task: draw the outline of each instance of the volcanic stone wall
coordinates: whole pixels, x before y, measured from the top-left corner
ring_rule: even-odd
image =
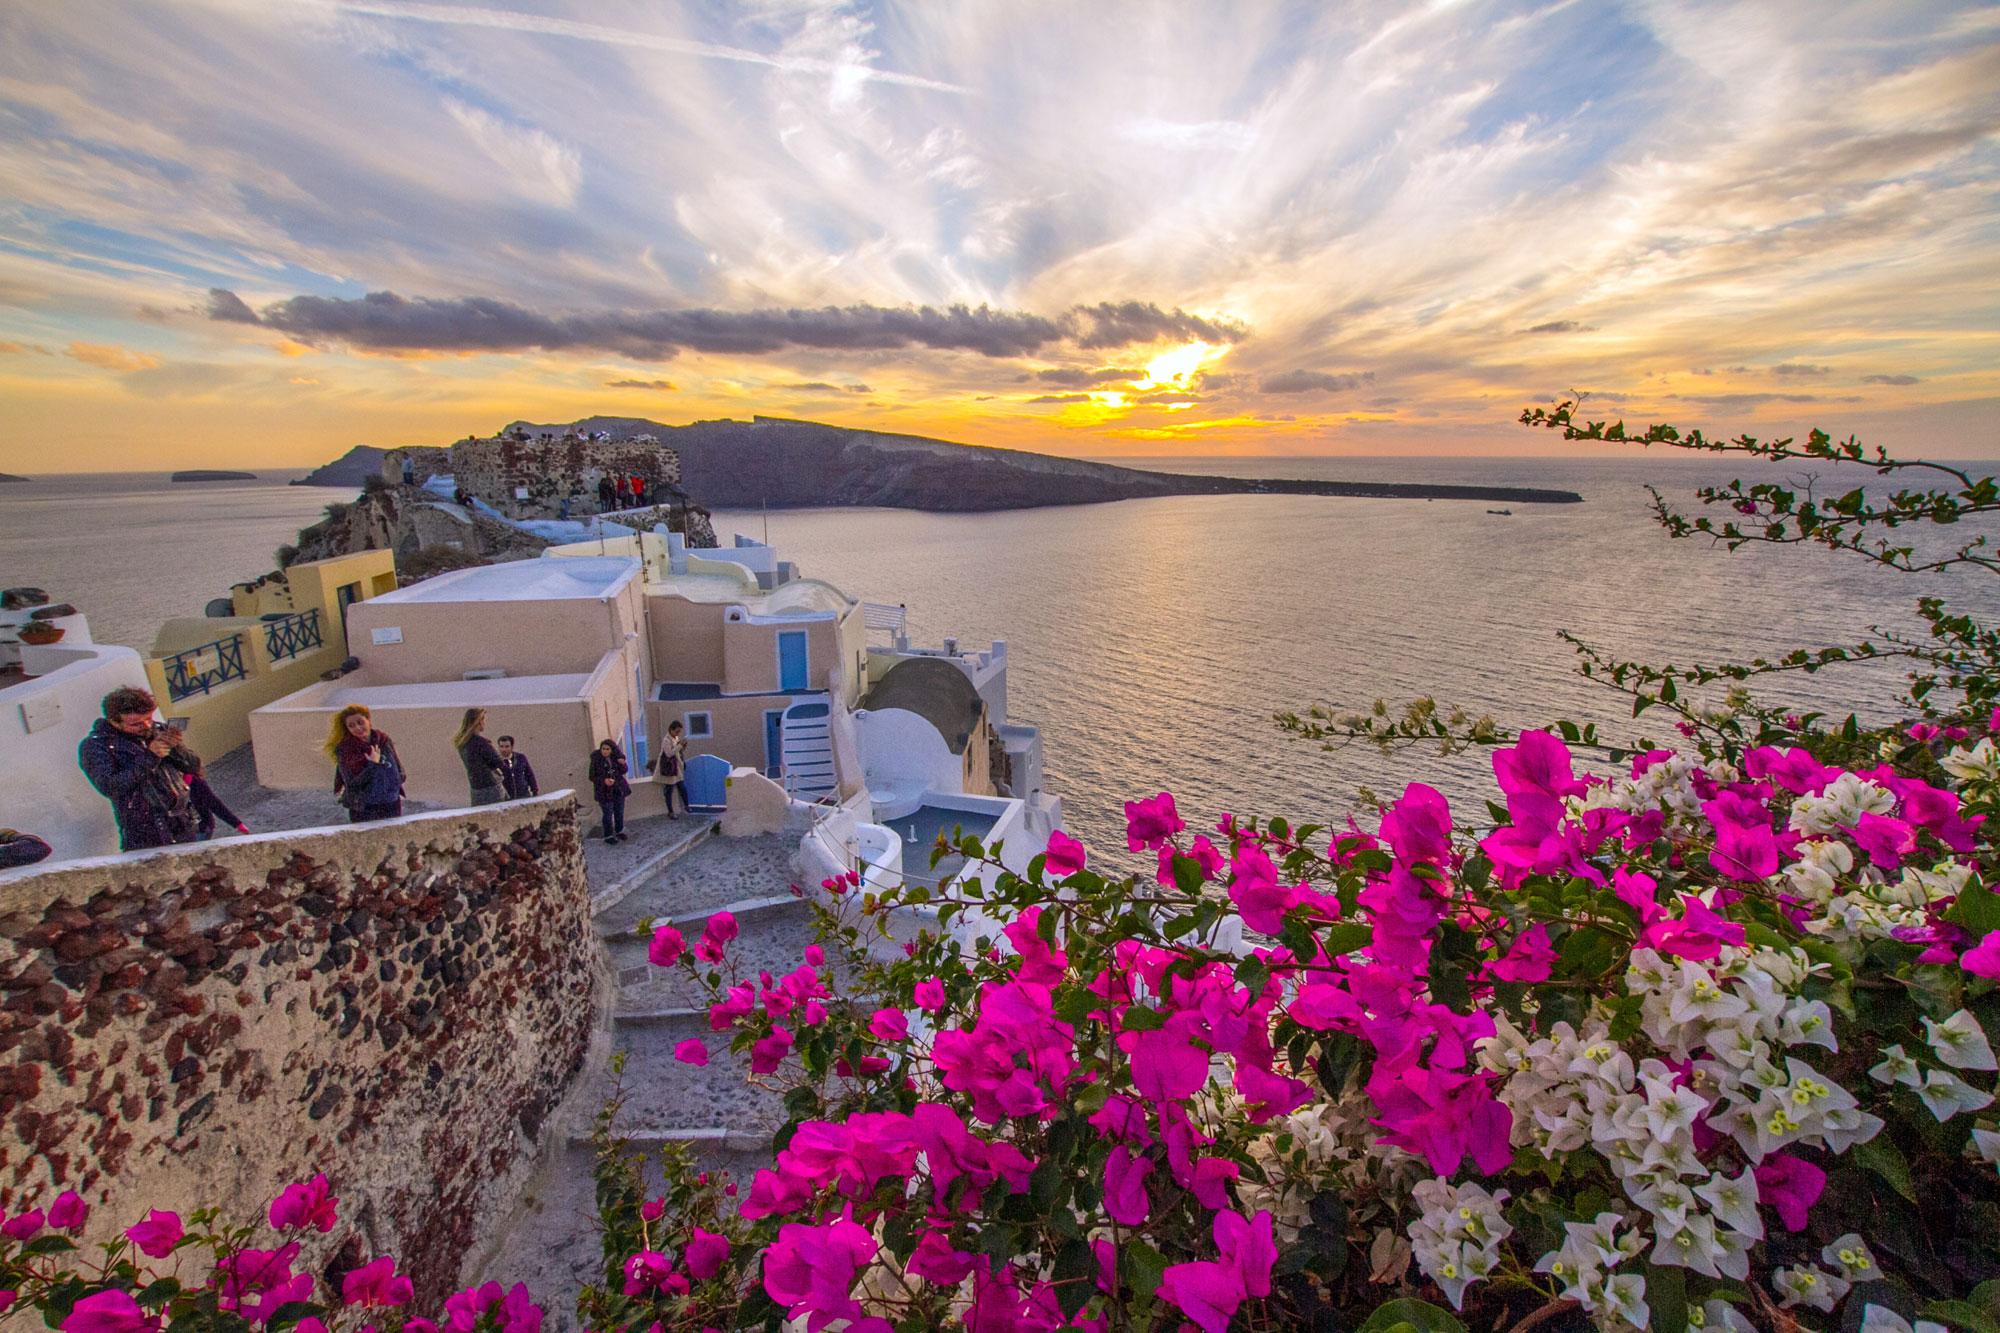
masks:
[[[366,1255],[396,1254],[416,1280],[419,1305],[433,1310],[459,1277],[468,1249],[532,1174],[543,1121],[580,1072],[601,985],[573,797],[554,797],[345,828],[163,850],[0,874],[0,1205],[14,1212],[74,1187],[94,1206],[85,1240],[105,1240],[152,1209],[220,1205],[231,1219],[262,1222],[262,1208],[283,1185],[324,1171],[340,1200],[340,1222],[329,1237],[309,1232],[308,1262],[336,1273]]]
[[[457,485],[513,518],[557,518],[565,498],[570,499],[570,517],[579,517],[599,512],[598,483],[601,477],[626,478],[637,476],[660,489],[663,498],[686,504],[687,496],[680,490],[681,466],[677,452],[654,441],[628,438],[592,441],[567,436],[541,440],[505,434],[497,438],[465,440],[450,447],[451,471]],[[527,489],[526,499],[516,496],[519,489]]]

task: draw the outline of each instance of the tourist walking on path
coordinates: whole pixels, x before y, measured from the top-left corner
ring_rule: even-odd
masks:
[[[502,736],[497,739],[496,746],[502,764],[501,777],[506,799],[519,799],[540,794],[538,783],[531,765],[525,755],[516,751],[514,737]]]
[[[630,792],[627,761],[619,747],[608,739],[601,742],[591,757],[589,771],[594,796],[601,809],[604,842],[613,843],[625,841],[624,814],[626,800]]]
[[[185,733],[177,728],[168,727],[163,734],[172,746],[165,762],[179,771],[188,788],[189,797],[197,819],[197,839],[203,841],[212,840],[218,825],[234,828],[238,834],[248,834],[247,826],[227,806],[206,780],[204,761],[185,744]]]
[[[155,698],[144,690],[123,687],[104,696],[101,705],[103,714],[78,747],[79,767],[97,791],[111,801],[120,833],[121,850],[129,851],[196,841],[197,818],[180,772],[166,761],[173,744],[154,722]]]
[[[339,711],[334,718],[325,751],[336,763],[334,788],[338,801],[349,810],[351,824],[401,816],[405,774],[389,735],[372,727],[370,711],[364,704],[350,704]]]
[[[453,743],[465,767],[470,788],[469,804],[476,807],[499,802],[506,799],[503,775],[504,766],[500,755],[492,743],[482,736],[486,718],[485,709],[467,708],[464,713]]]
[[[53,849],[48,843],[37,837],[12,829],[0,828],[0,869],[8,869],[34,864],[50,856]]]
[[[686,743],[682,723],[677,720],[669,724],[668,733],[656,763],[656,771],[665,794],[667,809],[670,818],[679,818],[674,813],[674,800],[677,792],[683,813],[690,811],[688,791],[685,780],[686,766]]]

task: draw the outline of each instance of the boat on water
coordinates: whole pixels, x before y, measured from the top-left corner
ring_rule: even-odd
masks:
[[[1492,515],[1507,516],[1513,515],[1511,509],[1489,509],[1485,512]]]

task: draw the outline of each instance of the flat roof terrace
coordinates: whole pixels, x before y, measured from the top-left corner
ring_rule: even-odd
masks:
[[[368,600],[371,605],[436,603],[530,601],[611,598],[641,574],[638,558],[577,556],[560,559],[531,559],[454,571]]]

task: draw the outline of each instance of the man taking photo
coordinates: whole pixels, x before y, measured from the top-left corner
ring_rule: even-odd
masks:
[[[79,746],[78,764],[93,786],[112,803],[120,833],[121,850],[128,851],[196,841],[198,822],[186,784],[177,768],[168,762],[173,742],[155,722],[156,699],[144,690],[123,687],[106,695],[102,702],[103,715]]]

